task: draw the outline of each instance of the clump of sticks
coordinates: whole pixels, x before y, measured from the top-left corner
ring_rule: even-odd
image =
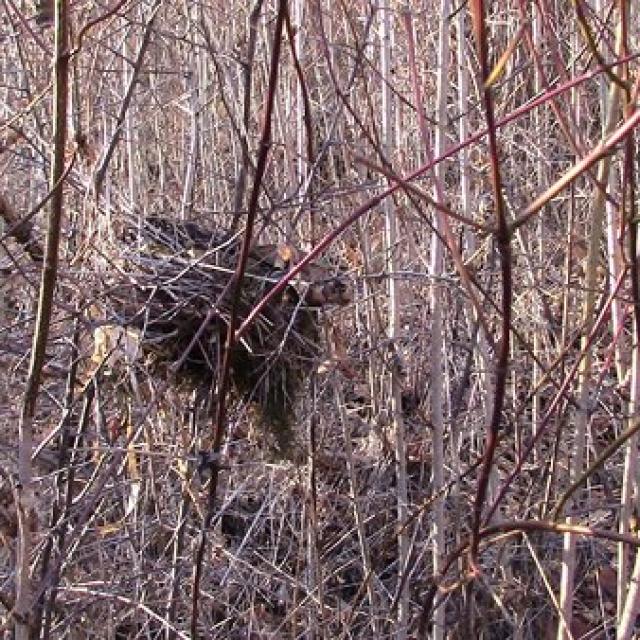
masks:
[[[240,236],[208,230],[196,224],[154,216],[126,226],[103,298],[109,322],[120,327],[134,328],[138,331],[142,353],[154,372],[174,375],[176,382],[194,386],[215,384],[224,346],[228,324],[232,290],[230,284],[240,249]],[[238,398],[255,404],[259,409],[263,423],[270,428],[279,445],[287,441],[294,418],[295,401],[319,354],[319,334],[315,309],[326,304],[347,304],[350,300],[349,290],[342,279],[335,277],[321,277],[314,280],[301,281],[289,286],[263,310],[233,349],[231,364],[231,379]],[[240,323],[280,279],[289,267],[285,253],[275,245],[259,245],[252,249],[237,307]]]

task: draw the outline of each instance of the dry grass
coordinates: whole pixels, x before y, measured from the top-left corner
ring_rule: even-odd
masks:
[[[194,574],[205,523],[210,515],[198,594],[198,635],[203,638],[414,638],[430,604],[444,607],[445,629],[432,637],[534,640],[556,635],[563,536],[551,520],[572,481],[588,470],[563,511],[594,535],[578,536],[572,630],[573,638],[606,638],[619,623],[617,583],[631,584],[621,572],[621,549],[601,532],[638,533],[623,496],[625,458],[637,445],[620,437],[635,424],[634,368],[637,297],[632,278],[636,133],[612,147],[606,226],[594,241],[595,317],[583,319],[597,162],[583,171],[509,235],[512,304],[508,364],[496,449],[483,508],[509,531],[480,537],[477,568],[468,559],[494,393],[505,277],[496,234],[490,168],[498,159],[506,220],[510,225],[598,145],[604,124],[603,91],[615,80],[603,72],[566,85],[595,65],[568,2],[547,7],[544,30],[517,31],[527,20],[510,4],[490,8],[487,37],[493,62],[521,35],[490,90],[497,117],[498,158],[481,133],[487,116],[470,19],[451,25],[452,47],[445,147],[452,150],[464,125],[469,146],[442,160],[444,204],[454,210],[437,300],[432,304],[433,211],[419,192],[400,188],[383,201],[396,207],[397,245],[388,249],[380,207],[366,207],[393,175],[408,176],[425,163],[399,14],[393,9],[393,149],[379,144],[382,115],[379,39],[364,4],[349,0],[338,4],[306,3],[295,51],[284,38],[273,130],[247,272],[237,305],[240,323],[298,260],[359,209],[363,214],[328,246],[322,258],[275,297],[234,347],[224,447],[211,460],[220,366],[231,306],[229,279],[236,268],[259,141],[275,7],[265,2],[252,36],[250,5],[162,4],[144,56],[138,51],[151,3],[128,6],[91,28],[73,62],[74,159],[65,181],[65,214],[56,299],[34,426],[34,465],[37,511],[31,581],[40,607],[34,607],[42,638],[189,638],[193,616]],[[40,271],[37,253],[48,221],[40,210],[3,239],[0,292],[0,620],[10,627],[18,538],[15,503],[18,427],[32,340]],[[0,136],[0,212],[9,226],[38,206],[47,192],[50,102],[36,98],[47,82],[49,31],[30,33],[25,14],[11,8],[0,29],[8,53],[0,63],[0,101],[5,113]],[[431,361],[434,304],[443,312],[444,488],[435,493]],[[422,94],[434,94],[438,6],[411,4]],[[613,50],[614,4],[589,19],[607,60]],[[441,503],[448,564],[441,574],[433,565],[434,520]],[[576,415],[587,416],[584,468],[575,468]],[[99,195],[94,193],[95,170],[117,131],[119,136]],[[74,33],[101,9],[82,1],[73,7]],[[578,365],[590,352],[587,406],[580,406]],[[389,339],[391,279],[398,295],[397,337]],[[127,109],[121,114],[132,65],[139,55],[140,74]],[[408,584],[407,628],[400,628],[402,585]],[[398,545],[401,532],[409,538],[408,560],[402,567]],[[425,169],[412,183],[430,193],[431,174]],[[208,482],[214,469],[218,474],[213,511]],[[401,481],[407,485],[407,505],[397,505]],[[330,304],[309,305],[319,290]],[[290,2],[292,26],[298,24],[297,2]],[[401,381],[399,397],[392,396],[392,378]],[[516,523],[545,524],[534,532]],[[465,77],[470,91],[460,105]]]

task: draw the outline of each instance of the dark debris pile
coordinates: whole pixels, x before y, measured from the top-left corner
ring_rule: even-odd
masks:
[[[229,320],[233,288],[230,284],[240,249],[241,236],[204,229],[193,223],[176,222],[156,216],[128,226],[123,233],[121,245],[115,248],[113,266],[102,297],[108,322],[120,327],[136,328],[146,360],[156,375],[171,374],[179,384],[210,385],[216,381]],[[264,423],[272,429],[278,440],[283,439],[293,418],[295,400],[319,353],[319,335],[315,307],[328,303],[348,302],[347,288],[337,278],[327,278],[322,281],[288,286],[258,317],[233,350],[231,378],[238,398],[258,405]],[[246,318],[254,307],[278,281],[288,267],[275,246],[257,246],[252,250],[237,306],[239,323]]]

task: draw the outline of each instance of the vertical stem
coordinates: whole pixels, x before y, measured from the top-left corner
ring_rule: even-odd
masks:
[[[366,589],[370,608],[369,619],[372,637],[378,637],[380,631],[377,617],[376,604],[377,600],[373,584],[374,576],[369,545],[366,534],[365,519],[361,504],[361,489],[358,485],[356,469],[353,452],[351,427],[345,406],[345,402],[342,391],[338,382],[334,380],[333,387],[338,413],[342,427],[346,458],[347,472],[349,480],[349,488],[353,505],[353,514],[359,542],[362,566],[362,573],[366,582]]]
[[[511,254],[511,235],[508,227],[502,190],[496,126],[491,87],[485,84],[489,75],[488,42],[485,20],[485,9],[483,0],[477,0],[472,4],[476,40],[481,70],[481,79],[484,85],[483,92],[483,103],[488,132],[491,177],[496,223],[495,239],[500,260],[500,268],[502,276],[501,289],[501,320],[500,335],[496,352],[494,391],[490,418],[488,422],[482,468],[479,476],[474,511],[474,518],[470,551],[472,568],[477,569],[476,562],[479,540],[478,535],[483,509],[492,472],[493,462],[499,439],[509,362],[512,291]]]
[[[584,333],[581,340],[581,347],[585,352],[578,374],[578,406],[575,417],[575,435],[569,470],[570,482],[574,482],[582,474],[584,463],[590,398],[593,351],[588,342],[587,336],[592,327],[595,310],[597,279],[597,271],[605,210],[606,194],[602,188],[596,187],[591,211],[590,230],[584,288],[585,293],[582,311],[582,325]],[[559,622],[557,636],[558,640],[564,640],[570,636],[568,627],[572,618],[574,583],[576,564],[576,537],[565,533],[563,540],[562,565],[559,600],[562,615]],[[616,128],[620,105],[621,87],[616,83],[611,81],[604,117],[603,140],[609,137]],[[610,173],[611,158],[607,155],[598,165],[597,180],[600,185],[607,185]],[[620,50],[620,35],[615,49]],[[572,523],[573,519],[569,517],[566,522]]]
[[[536,326],[541,322],[541,300],[536,306],[538,322],[534,323],[533,342],[533,350],[535,358],[533,363],[532,380],[534,384],[540,377],[541,373],[538,361],[541,351],[541,335]],[[537,387],[532,397],[531,424],[532,436],[535,440],[538,433],[541,415],[541,396],[540,391]],[[531,243],[532,250],[537,245],[537,264],[543,264],[544,230],[541,215],[536,223],[535,241]],[[543,42],[543,35],[542,30],[543,22],[539,12],[534,8],[532,22],[532,39],[535,47],[541,47]],[[540,192],[546,183],[545,178],[545,163],[543,154],[540,152],[536,164],[536,177],[538,189]],[[538,67],[534,67],[534,91],[538,94],[542,89],[542,81]],[[542,119],[541,110],[536,110],[534,114],[536,131],[542,128]],[[537,443],[533,455],[534,462],[538,462],[540,447]]]
[[[29,618],[32,611],[30,565],[34,532],[36,525],[34,488],[31,458],[33,443],[33,425],[52,314],[54,294],[57,280],[61,223],[63,210],[63,183],[60,178],[64,175],[65,149],[67,138],[67,112],[69,67],[68,46],[68,3],[64,0],[57,0],[55,4],[54,71],[53,153],[50,183],[52,191],[47,229],[44,262],[41,277],[36,321],[29,367],[19,426],[18,463],[19,488],[18,493],[18,512],[19,532],[16,561],[16,595],[14,612],[16,640],[29,640],[31,624]]]
[[[441,277],[444,267],[444,245],[441,239],[447,234],[441,212],[435,212],[435,231],[431,234],[430,293],[431,328],[430,357],[431,403],[431,419],[433,434],[432,490],[436,496],[444,485],[444,386],[445,376],[443,356],[445,347],[444,341],[443,304],[445,293]],[[441,0],[440,4],[438,36],[436,116],[437,123],[433,155],[430,151],[422,97],[415,59],[413,31],[408,10],[403,13],[407,33],[409,61],[423,147],[429,156],[439,157],[446,148],[446,135],[449,59],[449,16],[451,12],[450,0]],[[445,542],[445,515],[443,499],[437,499],[433,507],[434,514],[432,527],[433,547],[432,563],[434,576],[440,573],[446,549]],[[444,185],[444,166],[441,162],[435,168],[433,174],[435,186],[434,200],[445,205]],[[434,613],[432,640],[443,640],[445,631],[445,607],[438,607]]]
[[[307,565],[306,578],[308,591],[318,593],[317,606],[308,608],[308,628],[311,639],[316,638],[323,625],[324,609],[324,580],[320,558],[318,539],[320,530],[317,507],[318,503],[318,488],[316,468],[316,454],[318,415],[315,409],[318,402],[314,379],[312,401],[314,408],[309,417],[308,426],[308,493],[302,515],[303,530],[306,541],[306,561]]]
[[[184,161],[184,185],[181,199],[180,218],[184,220],[193,209],[194,203],[195,189],[199,163],[199,141],[201,137],[201,125],[202,111],[200,102],[200,62],[203,56],[203,50],[198,47],[192,53],[190,70],[186,72],[186,82],[190,106],[190,123],[188,137],[185,141],[186,157]],[[196,26],[201,20],[201,12],[202,8],[200,4],[196,3],[187,8],[190,28],[193,38],[196,33]]]
[[[135,88],[142,69],[145,55],[151,40],[154,23],[161,5],[161,0],[156,0],[152,8],[144,30],[140,46],[134,64],[127,88],[116,119],[113,133],[106,147],[95,171],[94,178],[94,183],[96,198],[100,195],[107,173],[112,158],[122,134],[125,118],[133,100]]]
[[[401,370],[396,342],[400,332],[400,311],[398,293],[398,283],[394,275],[397,271],[397,221],[393,201],[389,198],[384,201],[386,269],[390,275],[388,282],[388,323],[387,332],[391,346],[390,351],[391,416],[395,438],[396,475],[397,479],[397,518],[399,523],[404,523],[408,515],[408,507],[405,435],[401,404]],[[393,44],[393,32],[391,7],[388,0],[382,3],[379,16],[381,45],[380,58],[382,95],[381,145],[385,158],[391,160],[395,144],[395,133],[393,125],[394,102],[391,91],[392,76],[391,63]],[[406,570],[409,553],[409,535],[402,525],[398,534],[398,582],[401,590],[398,600],[398,607],[396,639],[401,640],[406,638],[408,619],[409,594],[407,581],[402,579],[402,572]]]
[[[125,143],[127,162],[127,172],[129,196],[129,202],[132,210],[136,210],[139,205],[138,198],[138,191],[140,183],[137,179],[136,160],[136,151],[139,147],[136,142],[137,129],[135,119],[135,104],[127,111],[124,120],[123,127],[125,134]],[[133,53],[133,41],[136,35],[132,34],[131,38],[123,38],[122,47],[122,81],[125,88],[132,74],[130,67],[130,57]]]
[[[245,230],[239,258],[231,283],[230,299],[231,303],[224,353],[220,370],[213,438],[212,452],[219,453],[226,434],[226,405],[230,382],[231,359],[237,337],[236,328],[238,321],[238,302],[241,294],[258,208],[258,204],[271,144],[273,117],[284,22],[286,13],[286,0],[279,0],[265,101],[262,133],[257,157],[255,177],[250,196]],[[196,555],[192,602],[191,633],[197,638],[199,603],[199,589],[206,544],[206,534],[214,514],[214,507],[218,483],[219,467],[214,464],[210,481],[205,518],[202,524],[201,535]]]

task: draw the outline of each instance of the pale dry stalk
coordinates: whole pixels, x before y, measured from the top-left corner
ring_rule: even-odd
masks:
[[[397,341],[401,334],[400,294],[399,283],[394,275],[398,270],[398,226],[395,208],[392,199],[385,199],[383,206],[385,218],[385,264],[388,275],[388,319],[387,334],[390,346],[388,354],[388,371],[390,386],[390,415],[394,438],[396,469],[396,479],[397,519],[400,524],[397,540],[398,548],[398,583],[401,591],[398,599],[396,639],[402,640],[406,638],[409,619],[409,594],[407,581],[402,580],[403,572],[408,569],[409,551],[409,535],[402,525],[408,517],[408,497],[406,463],[405,427],[402,412],[402,387],[400,357]],[[393,127],[395,105],[391,89],[393,80],[392,73],[392,58],[395,44],[391,6],[390,1],[386,0],[381,4],[379,11],[380,45],[381,115],[381,146],[386,158],[390,159],[394,154],[397,134]]]
[[[589,415],[590,394],[592,386],[593,349],[589,347],[586,336],[591,328],[595,312],[599,257],[605,211],[606,195],[602,189],[597,188],[594,194],[590,216],[590,228],[584,280],[584,295],[582,303],[582,320],[583,334],[580,346],[586,351],[578,373],[577,401],[579,405],[575,412],[575,421],[574,442],[572,450],[568,452],[570,482],[575,481],[583,472],[585,456],[586,438]],[[576,562],[576,537],[568,532],[563,536],[562,569],[560,583],[559,603],[562,614],[558,627],[558,640],[566,640],[570,634],[568,628],[572,620]],[[602,140],[607,139],[615,130],[620,113],[621,89],[619,85],[611,82],[605,112]],[[608,183],[612,157],[607,156],[598,163],[597,174],[598,182],[604,186]],[[566,523],[571,524],[575,521],[569,516]]]

